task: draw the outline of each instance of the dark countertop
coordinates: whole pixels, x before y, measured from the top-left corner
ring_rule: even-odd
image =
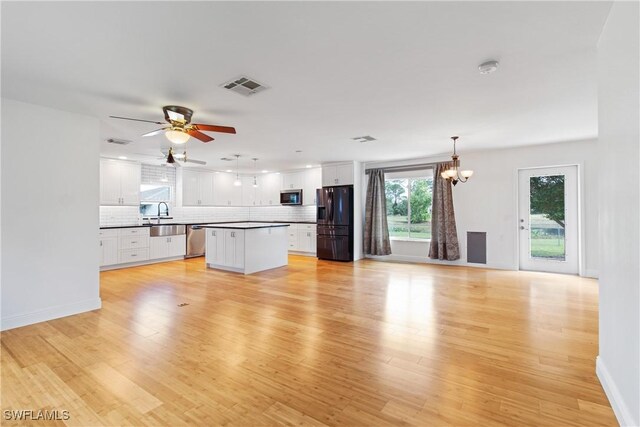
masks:
[[[216,223],[204,224],[199,227],[204,228],[215,228],[234,229],[245,230],[263,228],[288,227],[290,223],[277,223],[255,222],[228,222],[226,223]]]
[[[160,225],[194,225],[217,224],[244,223],[248,222],[255,223],[283,224],[316,224],[315,220],[312,222],[306,221],[211,221],[205,222],[201,221],[195,222],[196,221],[176,222],[166,222],[162,221]],[[107,226],[100,226],[100,229],[109,229],[128,228],[149,227],[153,225],[159,225],[154,223],[155,224],[145,224],[141,225],[135,224],[111,225]]]

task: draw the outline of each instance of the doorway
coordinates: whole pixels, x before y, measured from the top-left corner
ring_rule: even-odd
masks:
[[[519,238],[519,265],[521,270],[574,274],[578,274],[579,264],[579,246],[577,165],[519,170],[519,218],[518,222]]]

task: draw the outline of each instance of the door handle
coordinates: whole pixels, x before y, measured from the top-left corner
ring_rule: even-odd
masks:
[[[528,228],[525,228],[522,224],[520,227],[520,230],[528,230]]]

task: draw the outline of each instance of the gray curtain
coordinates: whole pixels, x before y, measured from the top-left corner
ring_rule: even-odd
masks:
[[[364,250],[365,254],[376,255],[386,255],[391,254],[390,242],[387,223],[386,210],[385,183],[384,172],[381,168],[370,170],[366,196],[365,217],[364,246]]]
[[[449,163],[439,163],[435,170],[433,186],[432,211],[432,234],[429,253],[429,258],[443,260],[456,260],[460,258],[459,248],[452,195],[452,186],[451,181],[441,177],[441,172],[447,169]]]

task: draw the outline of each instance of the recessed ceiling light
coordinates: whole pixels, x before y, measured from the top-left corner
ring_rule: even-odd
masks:
[[[118,159],[125,160],[128,158],[125,156],[119,156]]]
[[[309,164],[304,167],[308,168],[312,168],[312,165]]]
[[[498,69],[499,62],[494,60],[490,60],[479,65],[478,68],[480,73],[483,74],[489,74],[494,72]]]
[[[281,172],[276,172],[274,173],[279,175],[280,173]]]
[[[231,173],[233,171],[229,169],[225,171],[228,173]]]
[[[266,170],[263,170],[260,172],[264,173],[268,173],[270,171]]]

